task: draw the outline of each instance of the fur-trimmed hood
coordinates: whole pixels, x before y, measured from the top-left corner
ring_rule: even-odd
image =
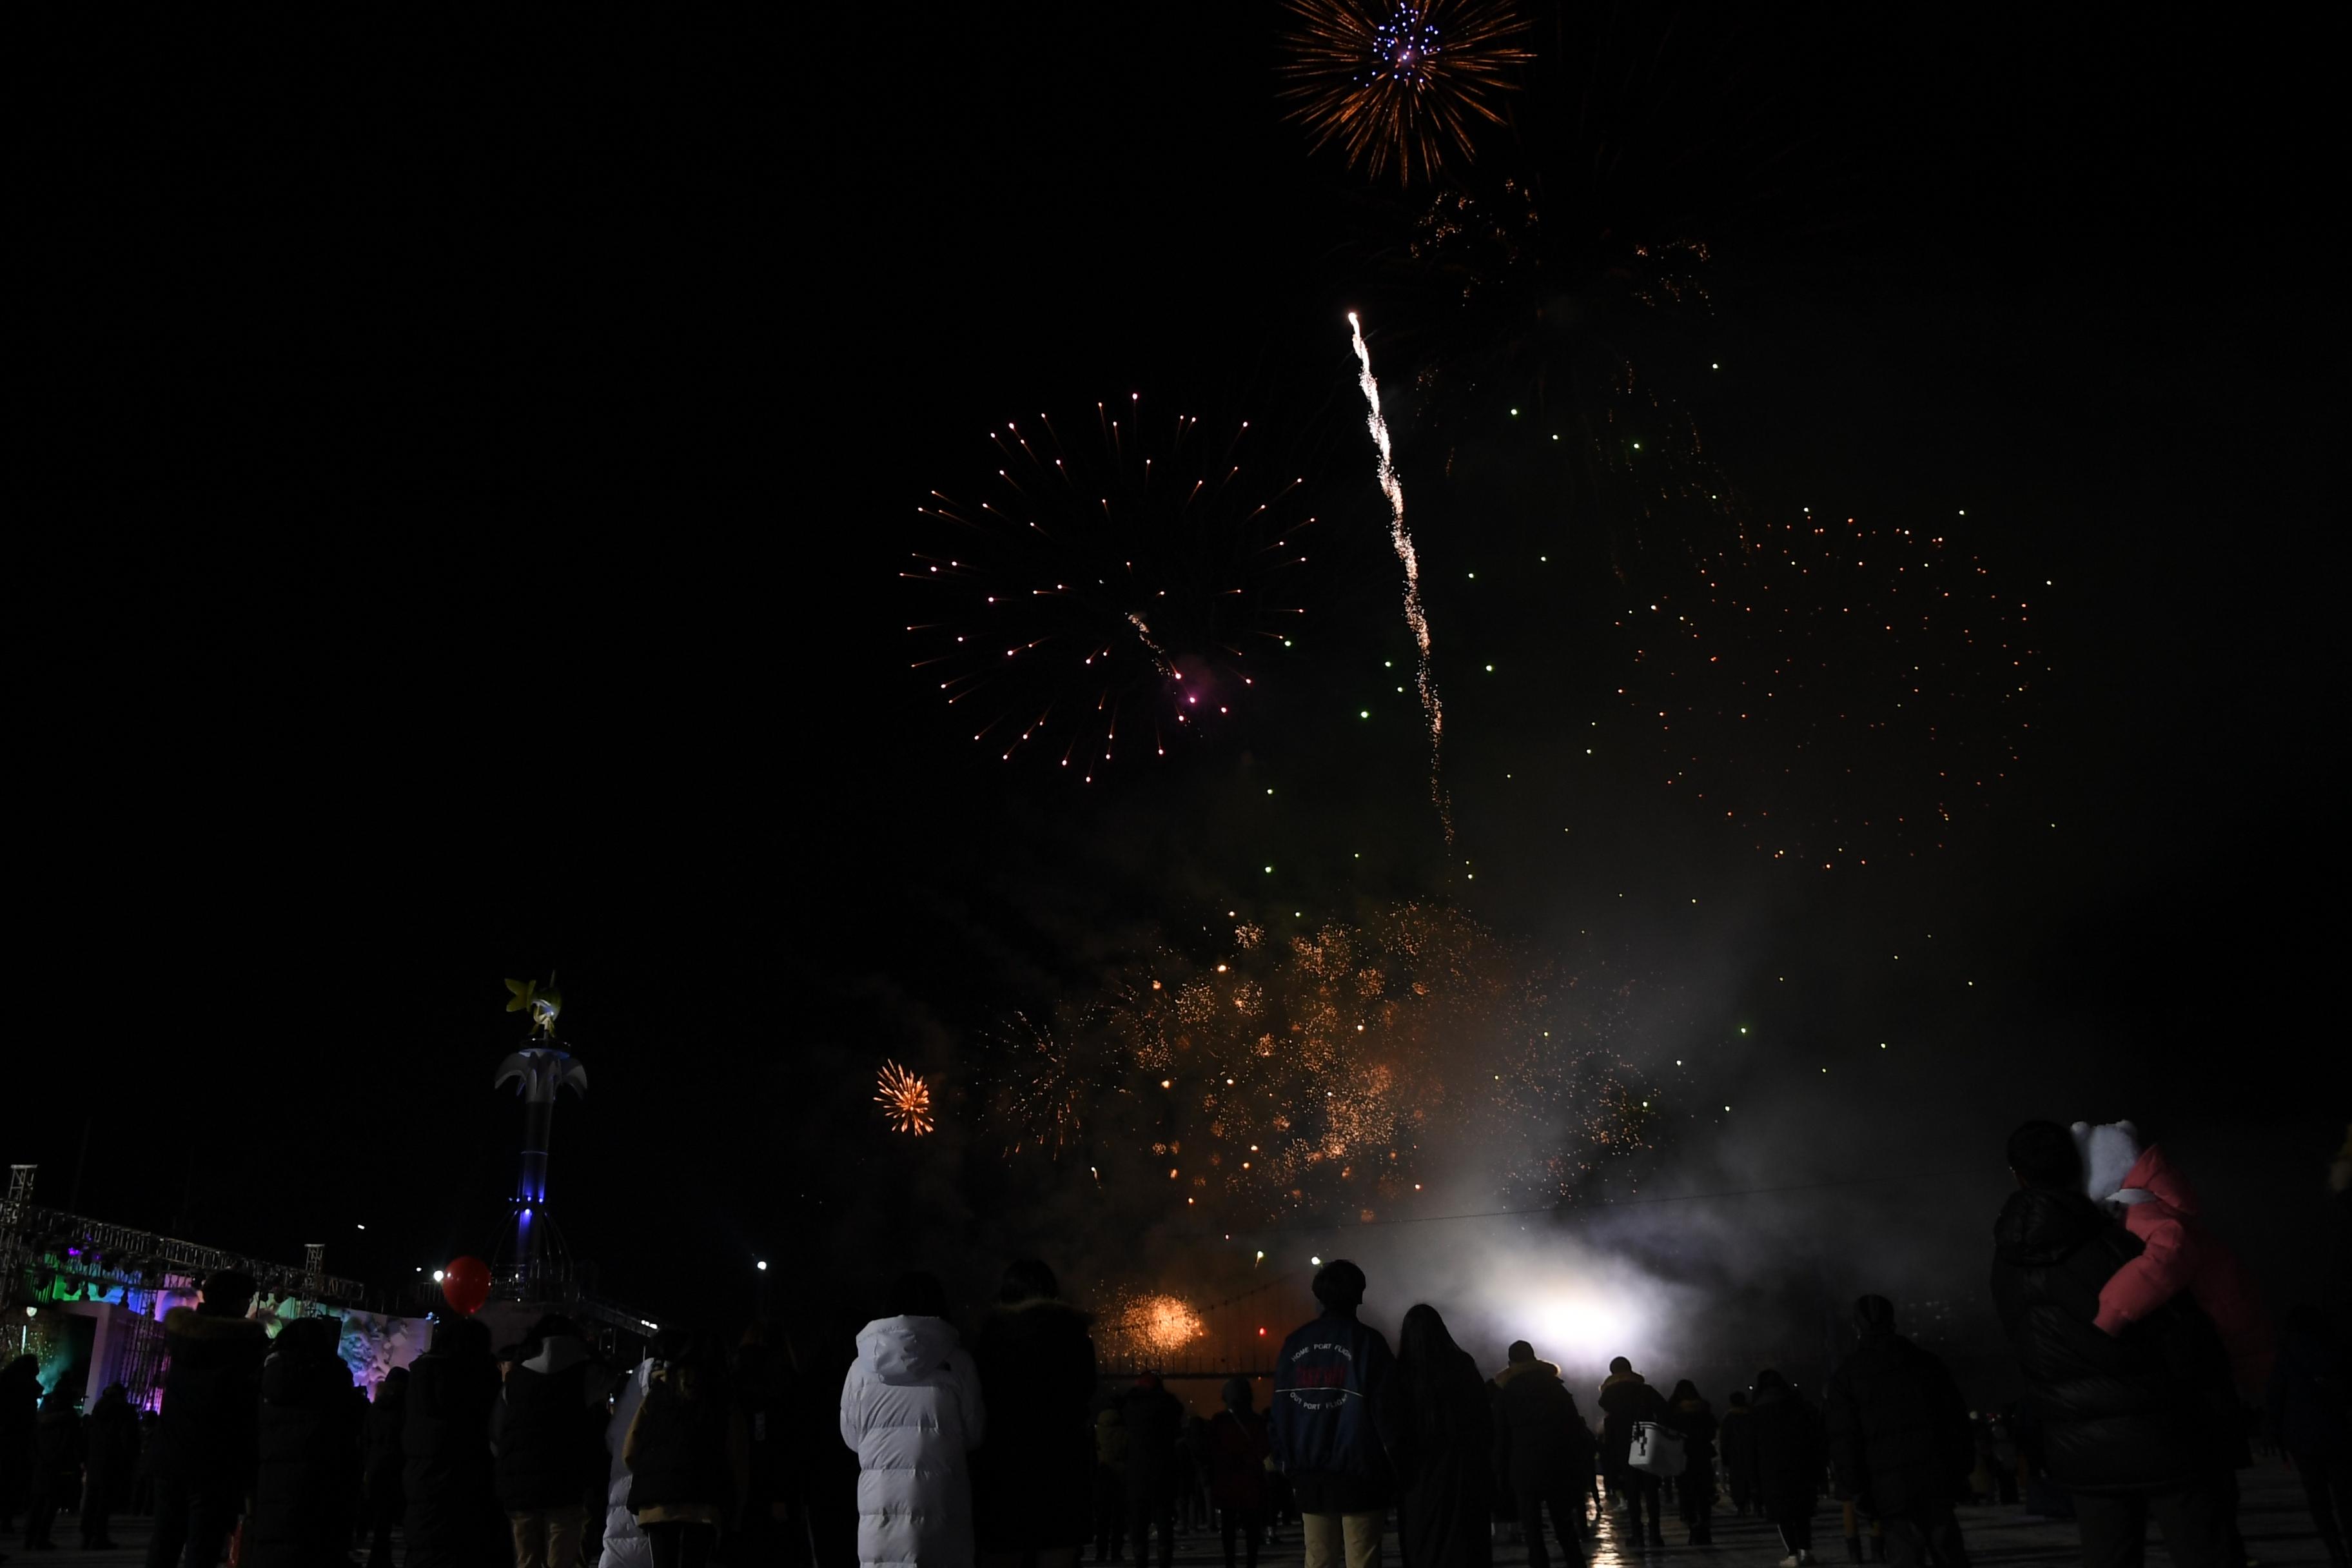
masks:
[[[1556,1380],[1559,1378],[1559,1368],[1554,1363],[1540,1359],[1507,1364],[1493,1380],[1494,1385],[1498,1389],[1507,1386],[1511,1383],[1528,1373],[1539,1372]]]

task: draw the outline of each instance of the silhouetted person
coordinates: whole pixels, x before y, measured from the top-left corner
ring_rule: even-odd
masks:
[[[693,1335],[677,1358],[656,1362],[624,1444],[624,1458],[632,1471],[631,1507],[650,1543],[655,1568],[700,1568],[713,1559],[723,1523],[732,1517],[736,1465],[748,1457],[741,1422],[730,1398],[719,1356],[706,1339]]]
[[[127,1493],[137,1459],[139,1439],[138,1415],[129,1404],[124,1384],[109,1384],[85,1419],[85,1478],[80,1521],[81,1543],[85,1549],[113,1549],[110,1534],[110,1515],[118,1501]]]
[[[1778,1529],[1787,1553],[1780,1568],[1797,1568],[1811,1563],[1811,1522],[1827,1462],[1826,1439],[1821,1413],[1776,1370],[1767,1369],[1757,1375],[1751,1412],[1758,1458],[1758,1482],[1767,1514]]]
[[[1112,1405],[1098,1412],[1096,1418],[1095,1562],[1114,1562],[1122,1558],[1125,1526],[1127,1434],[1118,1408]]]
[[[1376,1568],[1386,1512],[1396,1494],[1391,1455],[1397,1442],[1393,1358],[1384,1337],[1357,1319],[1367,1283],[1361,1269],[1348,1260],[1333,1260],[1316,1274],[1312,1289],[1323,1313],[1286,1337],[1277,1362],[1270,1431],[1274,1459],[1289,1482],[1304,1523],[1307,1568],[1335,1568],[1343,1554],[1347,1568]]]
[[[24,1541],[26,1548],[48,1549],[56,1547],[52,1533],[56,1515],[71,1501],[79,1477],[84,1447],[81,1422],[74,1399],[61,1384],[46,1396],[37,1417],[34,1459]]]
[[[1757,1459],[1748,1394],[1736,1391],[1728,1396],[1727,1408],[1718,1426],[1717,1443],[1723,1462],[1730,1500],[1736,1514],[1746,1517],[1756,1500]]]
[[[652,1547],[627,1505],[634,1479],[625,1458],[625,1441],[649,1383],[651,1373],[657,1361],[679,1353],[687,1342],[683,1331],[665,1330],[656,1334],[649,1353],[622,1381],[613,1394],[612,1411],[603,1436],[607,1456],[604,1521],[596,1568],[652,1568]]]
[[[0,1369],[0,1535],[13,1530],[16,1519],[26,1507],[32,1478],[37,1420],[42,1396],[37,1357],[20,1353]]]
[[[501,1385],[486,1326],[469,1317],[436,1321],[427,1350],[411,1363],[403,1436],[405,1568],[503,1568],[512,1561],[512,1534],[497,1502],[489,1426]]]
[[[1830,1383],[1824,1414],[1838,1498],[1852,1500],[1861,1515],[1883,1521],[1888,1560],[1901,1568],[1967,1568],[1968,1559],[1954,1508],[1966,1493],[1976,1443],[1966,1402],[1944,1363],[1895,1331],[1893,1304],[1882,1296],[1860,1297],[1853,1315],[1861,1343],[1840,1365]]]
[[[2027,1385],[2042,1450],[2052,1479],[2069,1492],[2082,1534],[2085,1568],[2137,1568],[2144,1561],[2147,1521],[2153,1516],[2179,1568],[2217,1568],[2228,1559],[2227,1521],[2215,1482],[2216,1417],[2190,1366],[2221,1356],[2218,1336],[2187,1301],[2176,1299],[2111,1337],[2095,1327],[2101,1289],[2120,1266],[2138,1255],[2140,1244],[2083,1192],[2084,1178],[2074,1139],[2063,1125],[2037,1121],[2020,1127],[2009,1139],[2007,1159],[2018,1184],[1997,1219],[1991,1293]]]
[[[1542,1533],[1547,1508],[1564,1559],[1571,1564],[1580,1561],[1588,1478],[1593,1474],[1595,1442],[1554,1364],[1538,1359],[1528,1341],[1508,1346],[1506,1367],[1493,1381],[1492,1405],[1495,1416],[1494,1473],[1507,1489],[1527,1542],[1530,1568],[1548,1568],[1550,1557]]]
[[[1207,1426],[1206,1443],[1210,1458],[1212,1498],[1219,1512],[1225,1568],[1236,1568],[1236,1536],[1246,1544],[1246,1568],[1256,1568],[1260,1544],[1266,1531],[1272,1497],[1266,1463],[1271,1452],[1266,1419],[1255,1410],[1252,1387],[1247,1378],[1228,1378],[1221,1391],[1223,1408]]]
[[[2288,1314],[2264,1405],[2271,1437],[2290,1458],[2303,1484],[2312,1519],[2335,1568],[2347,1568],[2347,1531],[2352,1531],[2352,1411],[2347,1411],[2347,1394],[2352,1392],[2352,1359],[2319,1309],[2303,1305]]]
[[[339,1352],[340,1320],[300,1317],[282,1326],[262,1367],[257,1479],[241,1561],[251,1568],[312,1568],[345,1563],[357,1513],[355,1466],[363,1410],[352,1400],[352,1375]]]
[[[1486,1568],[1491,1562],[1492,1496],[1496,1435],[1492,1395],[1470,1355],[1458,1347],[1436,1309],[1419,1303],[1407,1311],[1401,1329],[1395,1373],[1395,1468],[1400,1487],[1399,1536],[1405,1568]]]
[[[507,1371],[494,1419],[496,1494],[510,1528],[515,1568],[575,1568],[586,1530],[586,1500],[602,1468],[604,1412],[589,1406],[589,1349],[577,1325],[559,1315],[548,1315],[532,1327],[520,1357]]]
[[[1185,1417],[1181,1403],[1165,1390],[1157,1373],[1146,1370],[1116,1401],[1127,1440],[1126,1495],[1128,1531],[1135,1545],[1139,1568],[1148,1565],[1151,1531],[1158,1529],[1160,1568],[1169,1568],[1172,1562],[1180,1440]]]
[[[728,1549],[730,1562],[737,1564],[805,1567],[809,1555],[803,1480],[806,1452],[795,1422],[805,1380],[793,1341],[781,1321],[762,1319],[747,1326],[737,1347],[731,1370],[732,1392],[748,1453],[738,1533]]]
[[[258,1287],[250,1277],[235,1270],[218,1270],[205,1279],[194,1307],[173,1308],[164,1318],[168,1367],[152,1449],[156,1492],[156,1518],[146,1557],[147,1568],[215,1568],[256,1476],[262,1363],[269,1343],[264,1325],[247,1315]]]
[[[404,1508],[402,1476],[404,1458],[402,1447],[409,1372],[405,1366],[392,1368],[375,1392],[363,1426],[362,1518],[369,1538],[368,1568],[393,1568],[392,1534],[400,1524]]]
[[[1042,1260],[1018,1259],[1007,1266],[1001,1279],[997,1302],[980,1326],[973,1350],[984,1406],[992,1415],[986,1443],[972,1456],[973,1506],[978,1550],[984,1568],[1074,1568],[1089,1534],[1096,1460],[1092,1410],[1097,1358],[1086,1315],[1059,1300],[1058,1281]]]
[[[1602,1463],[1627,1510],[1627,1538],[1637,1542],[1643,1539],[1643,1510],[1648,1508],[1647,1544],[1663,1547],[1661,1478],[1633,1468],[1629,1461],[1633,1426],[1643,1421],[1664,1424],[1665,1400],[1633,1369],[1628,1359],[1621,1356],[1612,1361],[1609,1377],[1602,1384],[1597,1399],[1603,1412]]]
[[[1691,1545],[1712,1545],[1711,1510],[1715,1497],[1716,1441],[1718,1426],[1711,1405],[1702,1397],[1690,1379],[1680,1380],[1667,1399],[1666,1426],[1684,1438],[1685,1467],[1678,1479],[1677,1500]]]

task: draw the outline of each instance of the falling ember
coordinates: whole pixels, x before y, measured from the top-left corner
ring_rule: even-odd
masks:
[[[1454,838],[1449,806],[1440,782],[1439,766],[1443,735],[1443,709],[1430,668],[1431,637],[1420,597],[1417,555],[1406,527],[1404,494],[1392,463],[1391,440],[1381,407],[1378,387],[1357,312],[1349,312],[1353,348],[1360,363],[1360,385],[1368,405],[1367,423],[1378,451],[1377,479],[1391,508],[1391,542],[1405,574],[1404,614],[1419,651],[1417,684],[1428,720],[1432,744],[1431,795],[1450,846]]]
[[[885,1063],[878,1079],[875,1101],[884,1107],[886,1119],[895,1131],[920,1137],[934,1130],[929,1093],[926,1081],[893,1061]]]

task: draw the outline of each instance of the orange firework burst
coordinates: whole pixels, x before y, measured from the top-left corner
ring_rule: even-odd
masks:
[[[1343,142],[1350,167],[1362,163],[1375,178],[1392,159],[1403,184],[1417,172],[1433,178],[1447,155],[1471,158],[1470,128],[1477,120],[1501,123],[1494,100],[1515,88],[1508,69],[1534,57],[1516,41],[1528,27],[1505,0],[1287,0],[1299,26],[1286,39],[1294,58],[1285,69],[1294,83],[1283,94],[1297,103],[1292,113],[1314,133],[1316,150],[1337,139]]]
[[[874,1100],[885,1108],[886,1119],[895,1130],[919,1137],[934,1130],[929,1092],[925,1080],[891,1060],[884,1065],[878,1079],[878,1090]]]
[[[1180,1297],[1162,1292],[1136,1295],[1122,1303],[1106,1324],[1114,1354],[1122,1359],[1146,1363],[1174,1353],[1203,1338],[1208,1331],[1199,1313]]]

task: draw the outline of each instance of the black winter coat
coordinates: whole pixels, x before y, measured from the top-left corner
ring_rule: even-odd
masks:
[[[1400,1360],[1395,1375],[1397,1446],[1393,1459],[1400,1485],[1399,1515],[1402,1556],[1413,1568],[1487,1568],[1492,1562],[1493,1454],[1496,1441],[1493,1396],[1471,1357],[1457,1348],[1425,1365]]]
[[[1717,1419],[1708,1403],[1704,1398],[1676,1402],[1668,1407],[1663,1423],[1685,1439],[1685,1474],[1711,1476],[1716,1457]]]
[[[2275,1441],[2291,1455],[2321,1457],[2338,1463],[2352,1456],[2352,1370],[2341,1344],[2325,1332],[2291,1325],[2283,1339],[2264,1403],[2265,1415]]]
[[[1601,1385],[1598,1401],[1604,1414],[1601,1450],[1604,1462],[1613,1474],[1627,1468],[1633,1425],[1643,1421],[1664,1422],[1666,1404],[1663,1396],[1637,1373],[1612,1373]]]
[[[1494,1469],[1498,1479],[1515,1493],[1524,1489],[1548,1488],[1563,1483],[1580,1489],[1590,1489],[1595,1441],[1553,1364],[1538,1361],[1510,1365],[1494,1380],[1495,1440]]]
[[[1132,1499],[1155,1499],[1172,1492],[1178,1474],[1179,1446],[1186,1415],[1181,1403],[1161,1387],[1133,1386],[1119,1394],[1115,1403],[1128,1438],[1128,1460],[1125,1475],[1127,1495]]]
[[[1085,1314],[1055,1300],[1036,1300],[992,1310],[983,1321],[972,1349],[989,1422],[985,1441],[971,1458],[976,1543],[982,1552],[1035,1552],[1078,1545],[1092,1538],[1091,1495],[1095,1476],[1093,1402],[1097,1355]]]
[[[1735,1406],[1728,1409],[1718,1424],[1717,1440],[1727,1472],[1736,1494],[1744,1495],[1755,1486],[1759,1469],[1752,1414],[1748,1406]]]
[[[281,1331],[278,1348],[264,1363],[258,1422],[258,1466],[243,1561],[253,1568],[315,1568],[344,1561],[356,1516],[355,1469],[361,1419],[348,1368],[335,1350],[331,1333],[306,1334],[307,1323],[296,1322]]]
[[[1870,1333],[1836,1371],[1829,1387],[1825,1416],[1837,1497],[1856,1500],[1864,1513],[1875,1517],[1954,1505],[1966,1498],[1974,1460],[1973,1436],[1965,1400],[1943,1362],[1896,1333]]]
[[[500,1568],[513,1560],[511,1533],[496,1500],[489,1426],[501,1383],[482,1325],[467,1319],[436,1324],[431,1348],[411,1364],[403,1436],[406,1568]]]
[[[89,1484],[110,1500],[116,1489],[125,1489],[133,1471],[138,1455],[139,1435],[137,1414],[121,1395],[110,1390],[102,1394],[84,1423],[87,1469]]]
[[[194,1308],[173,1308],[165,1316],[167,1364],[162,1405],[153,1444],[153,1466],[158,1478],[197,1477],[224,1489],[242,1493],[251,1489],[257,1456],[257,1427],[262,1363],[269,1346],[267,1331],[258,1320],[206,1314]]]
[[[80,1417],[64,1395],[53,1394],[40,1410],[36,1423],[35,1466],[37,1481],[46,1481],[52,1491],[78,1480],[85,1452]]]
[[[510,1514],[581,1505],[608,1475],[602,1412],[590,1407],[587,1391],[588,1363],[585,1343],[575,1338],[556,1335],[541,1342],[531,1355],[509,1369],[500,1397],[502,1408],[495,1425],[496,1444],[495,1485],[499,1506]]]
[[[726,1513],[733,1505],[734,1485],[728,1437],[733,1412],[726,1391],[712,1375],[657,1365],[624,1445],[633,1479],[627,1506],[636,1513],[658,1506],[708,1505]],[[701,1380],[692,1398],[680,1392],[687,1375]]]
[[[1821,1412],[1794,1389],[1784,1387],[1761,1389],[1755,1394],[1749,1416],[1757,1458],[1757,1483],[1767,1508],[1777,1516],[1807,1512],[1818,1497],[1826,1463],[1826,1439]]]
[[[2112,1338],[2094,1326],[2099,1290],[2118,1267],[2138,1254],[2140,1244],[2097,1205],[2079,1194],[2021,1190],[2011,1195],[1997,1222],[1991,1295],[2023,1373],[2051,1478],[2066,1489],[2095,1492],[2137,1490],[2183,1484],[2214,1468],[2214,1433],[2196,1377],[2181,1363],[2177,1346],[2191,1330],[2178,1315],[2194,1310],[2179,1299]]]
[[[387,1530],[400,1524],[404,1509],[403,1442],[409,1374],[407,1368],[394,1368],[380,1386],[367,1414],[364,1427],[363,1480],[367,1520],[372,1528]]]

